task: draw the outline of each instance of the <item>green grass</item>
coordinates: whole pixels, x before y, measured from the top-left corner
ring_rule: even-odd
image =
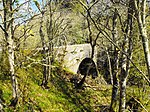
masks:
[[[90,77],[87,78],[87,85],[92,85],[92,87],[87,87],[83,90],[79,90],[75,89],[73,84],[69,82],[67,78],[72,76],[73,74],[68,75],[68,71],[66,77],[63,76],[66,76],[65,71],[58,69],[52,76],[50,80],[48,86],[51,88],[47,90],[43,89],[40,85],[42,80],[42,77],[41,70],[37,69],[40,67],[33,67],[26,70],[24,69],[19,69],[17,73],[18,75],[18,80],[20,91],[20,96],[18,104],[16,108],[15,109],[8,106],[12,97],[11,89],[11,85],[9,76],[2,76],[4,77],[0,79],[0,88],[3,92],[3,96],[2,96],[5,101],[6,108],[5,106],[4,110],[7,112],[11,112],[15,111],[20,112],[79,112],[86,111],[93,112],[100,111],[103,107],[108,106],[109,106],[111,97],[111,86],[106,84],[98,83],[98,81],[102,79],[100,77],[95,80],[91,81]],[[132,87],[128,87],[127,90],[127,100],[132,96],[138,99],[140,99],[141,104],[148,110],[146,111],[150,111],[150,105],[149,98],[150,88],[146,87],[143,93],[143,88]],[[145,111],[142,108],[143,112]]]

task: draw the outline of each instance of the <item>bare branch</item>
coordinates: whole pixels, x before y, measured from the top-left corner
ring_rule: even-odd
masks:
[[[8,35],[8,34],[6,30],[0,25],[0,27],[5,34],[7,37]]]

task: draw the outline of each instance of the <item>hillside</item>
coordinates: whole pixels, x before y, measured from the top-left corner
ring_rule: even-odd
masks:
[[[93,80],[89,76],[86,80],[86,82],[83,89],[75,89],[74,85],[70,81],[69,79],[75,75],[65,70],[63,70],[59,68],[55,68],[56,72],[51,76],[49,84],[48,83],[49,88],[47,89],[43,89],[40,85],[42,75],[38,67],[35,66],[31,68],[33,69],[19,70],[18,73],[18,78],[20,85],[19,87],[21,91],[19,92],[21,93],[17,107],[15,108],[9,106],[11,98],[11,88],[9,76],[5,75],[1,75],[0,80],[0,88],[3,93],[1,96],[4,101],[5,108],[3,109],[7,112],[14,112],[12,111],[19,112],[84,112],[100,112],[98,111],[104,112],[109,109],[108,108],[110,103],[111,95],[111,86],[106,84],[101,75],[97,79]],[[150,89],[149,87],[141,88],[133,88],[128,87],[127,91],[127,95],[128,99],[132,96],[136,98],[138,97],[143,102],[140,102],[141,105],[147,109],[147,111],[150,111],[150,104],[148,99],[149,97]],[[141,112],[143,109],[143,112],[144,112],[144,108],[141,108]]]
[[[0,112],[150,112],[150,40],[150,11],[148,0],[129,0],[125,1],[121,0],[117,1],[111,0],[31,0],[18,1],[20,0],[2,0],[0,3],[1,8],[0,12],[1,16],[0,31],[0,106]],[[89,44],[83,47],[83,44]],[[72,48],[71,46],[77,46]]]

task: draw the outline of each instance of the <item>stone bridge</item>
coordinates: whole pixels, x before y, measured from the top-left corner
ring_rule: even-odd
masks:
[[[79,65],[84,58],[88,58],[90,57],[92,52],[91,45],[89,44],[79,44],[75,45],[68,45],[55,48],[54,52],[57,60],[62,63],[63,67],[65,67],[74,73],[76,73],[78,69]],[[94,61],[96,62],[96,54],[97,54],[95,51],[94,57]],[[95,49],[96,52],[97,50]]]

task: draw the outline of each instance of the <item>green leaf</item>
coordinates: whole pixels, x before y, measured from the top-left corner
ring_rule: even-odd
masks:
[[[33,0],[33,1],[39,10],[40,10],[40,5],[37,0]]]

